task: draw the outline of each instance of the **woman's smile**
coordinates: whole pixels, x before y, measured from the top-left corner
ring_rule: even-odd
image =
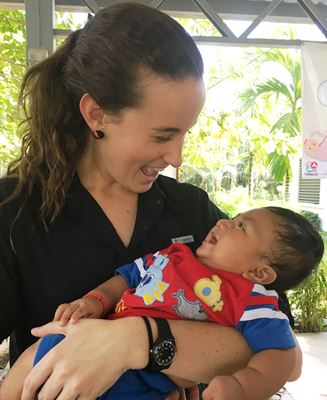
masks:
[[[143,174],[147,177],[151,178],[152,179],[156,179],[161,171],[162,171],[166,168],[160,168],[148,166],[147,165],[142,167],[141,166],[141,170]]]

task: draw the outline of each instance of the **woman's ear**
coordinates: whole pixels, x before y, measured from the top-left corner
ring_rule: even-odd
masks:
[[[269,284],[275,281],[277,277],[277,272],[270,266],[266,264],[262,264],[262,265],[256,267],[242,273],[242,275],[244,278],[256,283],[264,285]]]
[[[105,115],[102,109],[88,93],[85,93],[82,97],[79,104],[80,111],[84,119],[89,127],[91,131],[94,131],[103,129],[104,119]]]

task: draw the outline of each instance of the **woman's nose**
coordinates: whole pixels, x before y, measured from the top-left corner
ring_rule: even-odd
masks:
[[[175,168],[177,168],[181,166],[182,164],[182,158],[181,153],[170,153],[170,154],[165,156],[164,158],[165,162]]]
[[[180,167],[182,163],[182,152],[184,140],[175,140],[177,141],[172,141],[169,145],[166,152],[163,157],[166,163],[176,168]]]

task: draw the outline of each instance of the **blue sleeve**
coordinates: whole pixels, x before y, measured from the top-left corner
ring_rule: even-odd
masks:
[[[115,271],[115,275],[119,274],[125,279],[128,286],[128,288],[136,288],[142,279],[146,272],[145,266],[146,264],[146,257],[142,257],[133,261],[132,263],[126,264],[120,267]]]
[[[289,324],[289,320],[282,312],[273,310],[268,307],[263,307],[245,311],[241,319],[236,327],[242,334],[245,337],[253,351],[253,352],[257,352],[268,349],[285,349],[292,348],[296,346]]]

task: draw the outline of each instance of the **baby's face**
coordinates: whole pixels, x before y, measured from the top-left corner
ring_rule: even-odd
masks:
[[[200,247],[197,249],[196,253],[200,261],[210,267],[241,274],[245,273],[254,268],[259,268],[262,262],[262,256],[269,253],[274,241],[275,223],[276,217],[270,212],[264,209],[256,209],[240,214],[232,220],[219,220],[215,226],[210,231]]]

